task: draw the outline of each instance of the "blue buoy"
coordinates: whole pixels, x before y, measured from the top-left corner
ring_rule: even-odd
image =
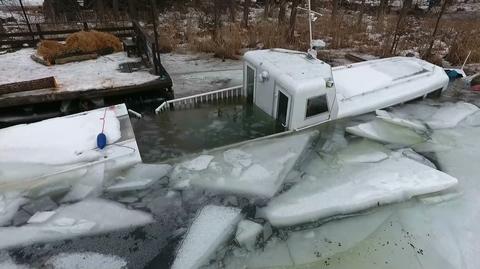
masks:
[[[107,139],[106,135],[102,132],[103,133],[98,134],[97,139],[97,147],[100,149],[104,149],[106,147],[107,143]]]

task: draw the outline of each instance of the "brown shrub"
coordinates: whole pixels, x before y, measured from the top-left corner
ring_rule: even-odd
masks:
[[[43,40],[38,44],[37,49],[37,54],[40,56],[46,61],[51,64],[53,64],[55,59],[64,54],[65,54],[66,50],[66,46],[60,42],[48,40]]]
[[[81,31],[76,33],[71,34],[66,40],[66,46],[68,53],[80,53],[80,54],[96,52],[103,51],[107,49],[111,49],[115,52],[122,51],[123,49],[122,42],[115,36],[109,33],[100,32],[94,31],[84,32],[86,31]]]

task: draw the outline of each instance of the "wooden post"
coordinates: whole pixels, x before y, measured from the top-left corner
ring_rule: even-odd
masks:
[[[47,77],[45,78],[39,79],[19,82],[0,85],[0,95],[27,91],[37,90],[41,89],[56,88],[56,82],[54,77]]]
[[[22,0],[19,0],[20,5],[24,16],[30,33],[31,33],[32,37],[32,41],[36,40],[35,39],[35,37],[32,30],[29,20],[24,7]]]

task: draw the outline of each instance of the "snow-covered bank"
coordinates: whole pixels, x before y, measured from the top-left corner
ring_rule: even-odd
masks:
[[[145,70],[131,73],[124,73],[119,71],[119,64],[126,62],[133,62],[139,59],[128,58],[125,52],[121,52],[100,57],[94,60],[69,63],[62,65],[45,66],[35,62],[30,57],[31,54],[35,53],[35,49],[22,49],[12,53],[0,54],[0,80],[2,84],[26,81],[47,77],[54,76],[58,86],[58,91],[79,91],[100,89],[118,87],[136,85],[152,81],[158,78]]]

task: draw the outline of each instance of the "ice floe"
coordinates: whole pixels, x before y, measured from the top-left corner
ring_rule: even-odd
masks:
[[[458,180],[448,175],[404,156],[400,153],[394,153],[386,160],[372,164],[362,164],[345,166],[340,169],[332,171],[327,179],[324,175],[310,175],[310,178],[299,183],[286,192],[272,199],[262,211],[266,218],[275,226],[286,226],[315,221],[319,219],[356,212],[376,206],[390,203],[403,201],[418,195],[435,192],[447,189],[456,185]],[[315,162],[310,165],[315,166]]]
[[[257,141],[245,144],[226,150],[219,150],[211,152],[207,155],[200,156],[193,160],[185,162],[175,167],[171,175],[171,185],[180,189],[190,186],[216,191],[245,195],[265,197],[272,197],[279,189],[288,173],[294,166],[301,155],[310,144],[311,140],[316,132],[295,134],[288,136]],[[194,168],[200,167],[201,169],[186,169],[186,167],[192,167],[191,162],[196,163],[201,162],[201,166],[193,165]]]
[[[204,265],[215,252],[218,247],[223,244],[234,231],[237,224],[241,218],[240,209],[228,207],[224,207],[208,205],[201,209],[200,212],[189,229],[177,252],[176,258],[171,268],[174,269],[194,269]]]
[[[383,143],[396,145],[401,146],[408,146],[418,144],[426,141],[426,137],[416,132],[412,129],[396,124],[390,123],[380,119],[354,126],[347,127],[346,131],[352,134],[357,136],[366,138]]]
[[[27,222],[27,223],[32,224],[36,224],[43,223],[55,215],[57,213],[54,211],[44,211],[40,212],[36,212]]]
[[[147,189],[149,187],[157,181],[167,175],[170,171],[172,167],[167,164],[138,164],[127,171],[125,175],[120,177],[118,182],[110,186],[105,190],[108,192],[119,192],[139,190]]]
[[[419,132],[425,132],[428,130],[426,126],[421,122],[417,120],[410,120],[398,117],[395,116],[388,112],[384,110],[376,110],[377,118],[378,118],[390,123],[409,128]]]
[[[55,210],[56,214],[44,222],[39,224],[29,224],[19,227],[6,227],[0,228],[0,248],[6,248],[26,245],[39,242],[45,242],[61,240],[82,235],[95,234],[124,228],[128,228],[147,224],[153,221],[152,216],[144,212],[127,209],[120,204],[101,199],[89,199],[70,205],[64,205]]]
[[[242,246],[249,250],[253,250],[258,237],[263,230],[263,226],[255,222],[248,220],[243,220],[239,222],[236,233],[235,238],[236,241]]]
[[[127,269],[127,262],[123,259],[119,257],[111,255],[106,255],[98,253],[90,252],[82,252],[78,253],[62,253],[58,255],[51,257],[45,264],[48,268],[57,269],[92,269],[96,268],[100,269]]]
[[[386,148],[382,145],[365,139],[361,139],[363,140],[351,142],[346,148],[342,149],[337,153],[337,157],[343,162],[348,163],[366,163],[379,162],[388,158],[390,150]]]
[[[18,210],[23,204],[27,203],[28,199],[23,198],[18,192],[11,192],[7,193],[0,193],[0,226],[8,225]]]
[[[467,117],[472,114],[479,111],[478,107],[472,104],[464,102],[456,102],[458,103],[446,104],[442,105],[426,122],[429,127],[433,129],[439,129],[452,128],[456,126],[460,122]]]

